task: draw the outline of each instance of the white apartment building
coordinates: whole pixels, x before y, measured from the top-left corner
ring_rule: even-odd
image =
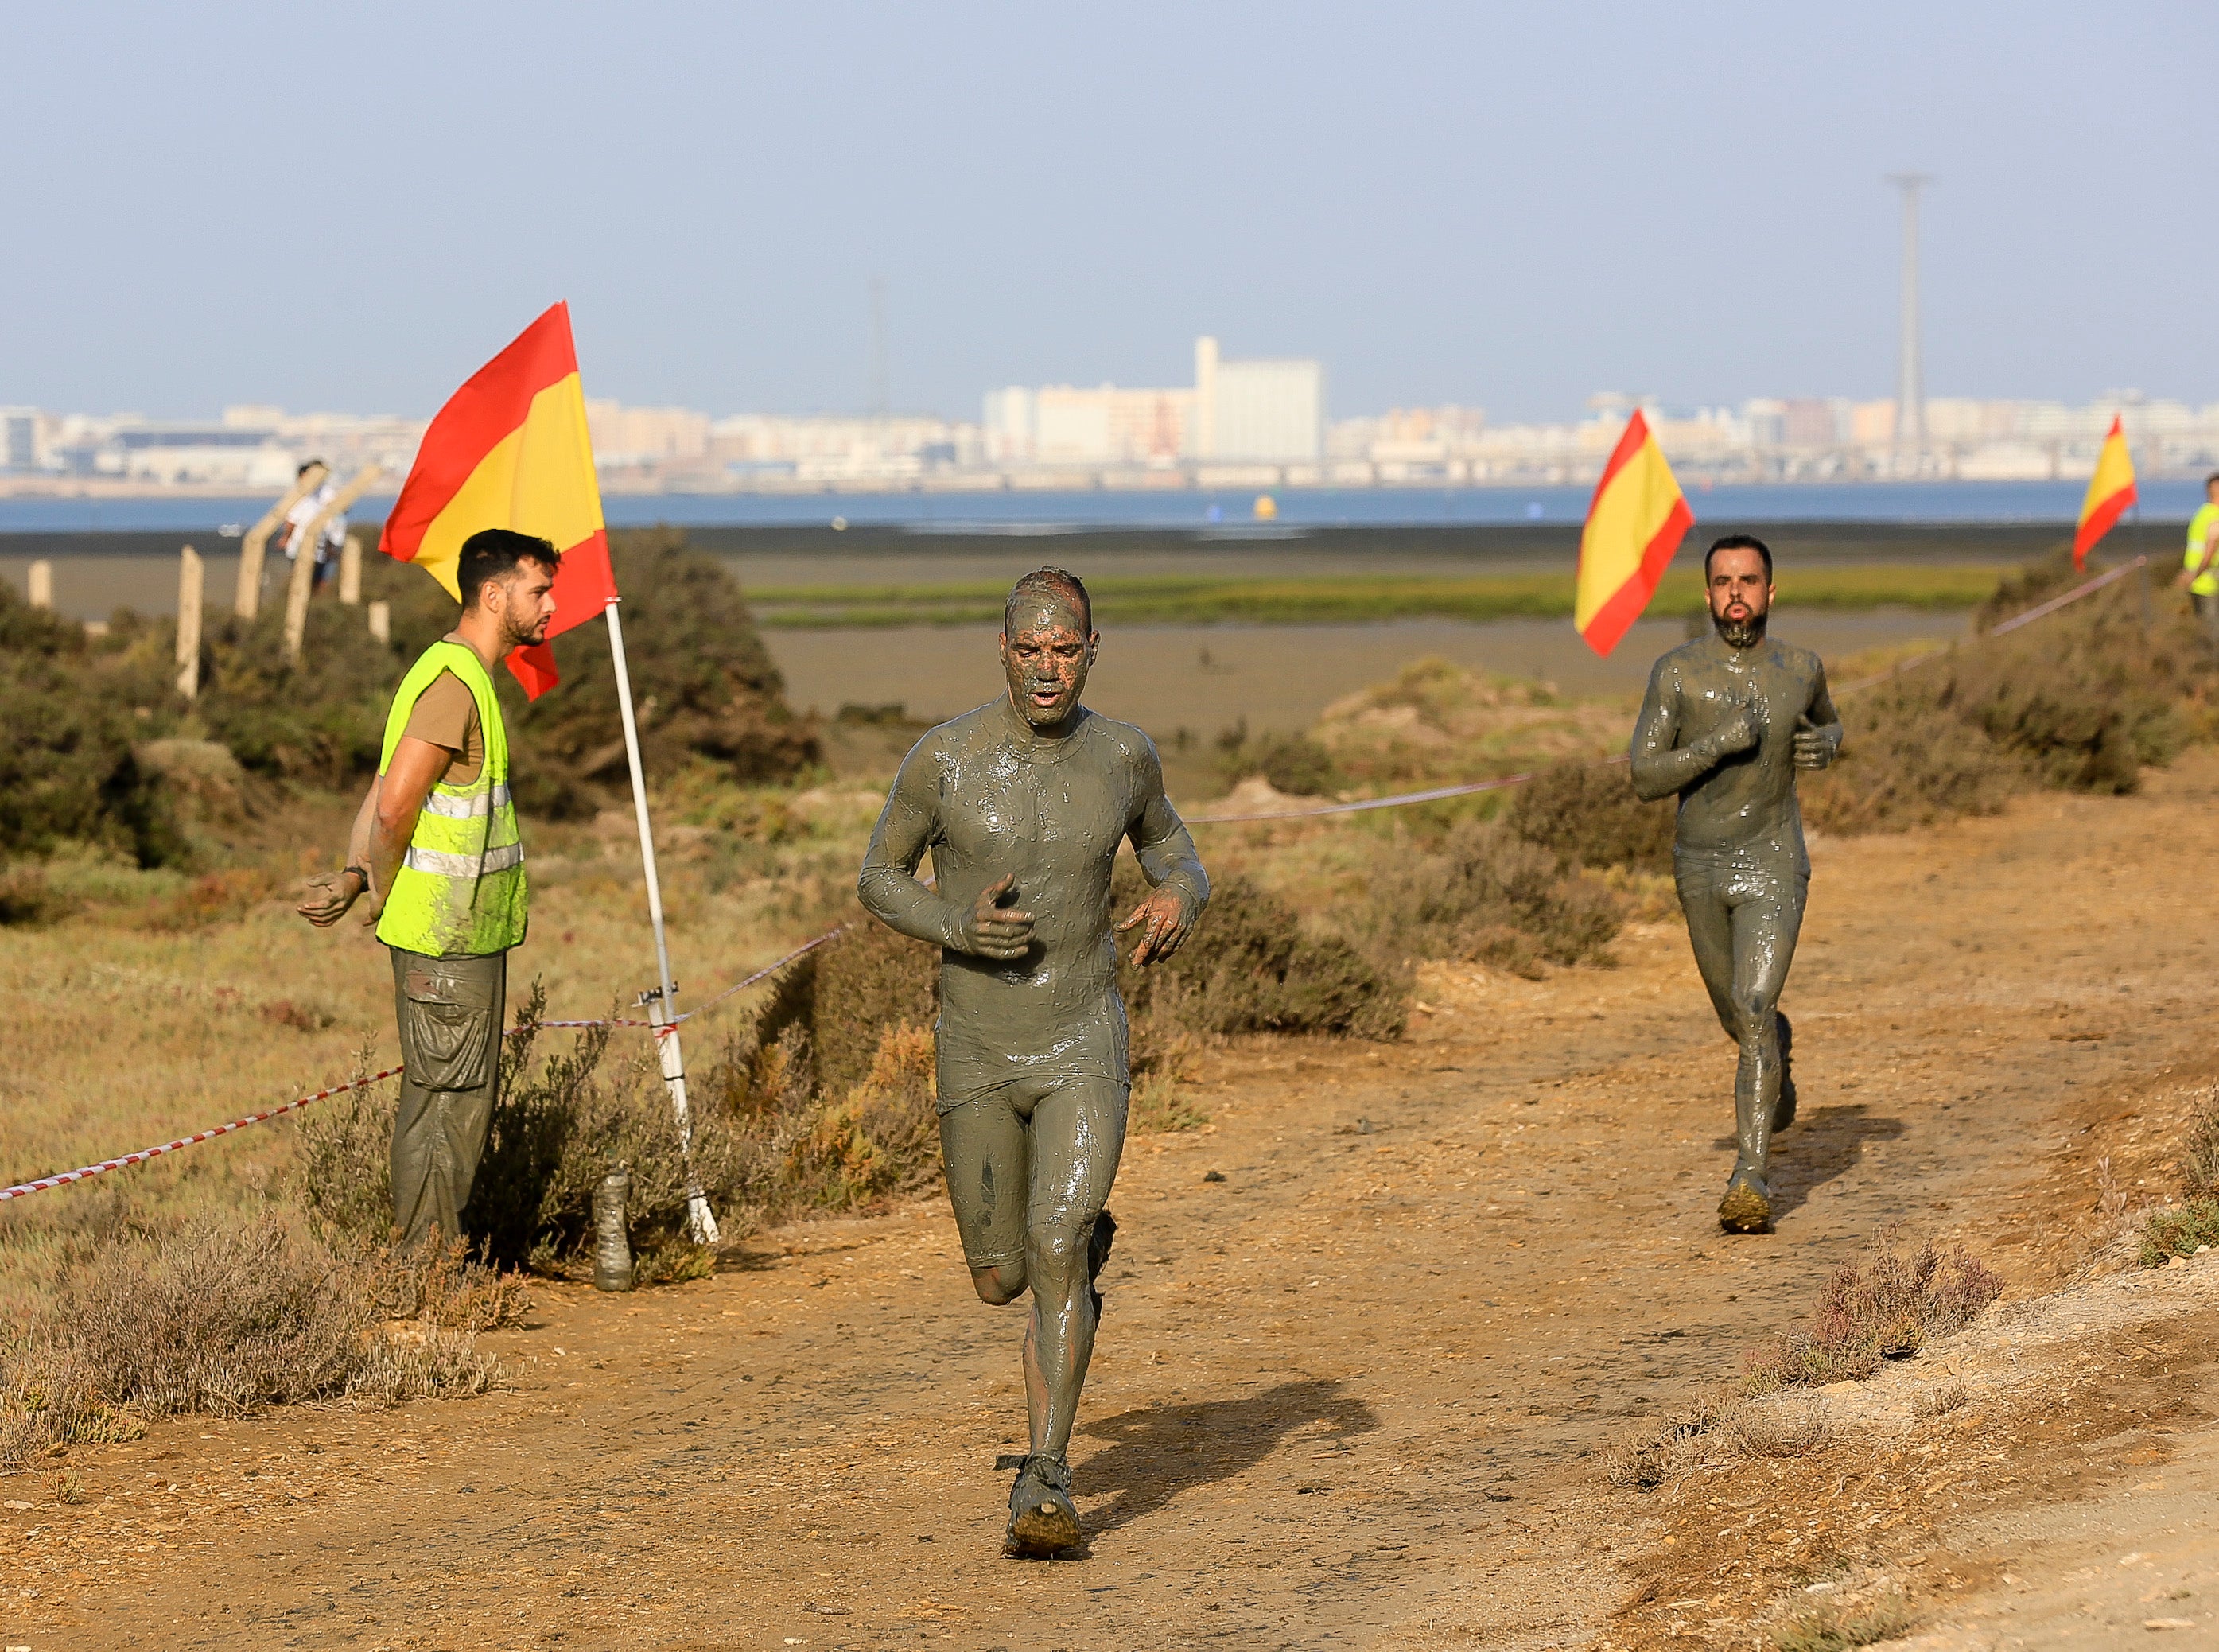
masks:
[[[1312,359],[1224,359],[1214,336],[1197,339],[1193,456],[1204,460],[1274,463],[1315,463],[1322,456],[1325,417],[1322,363]]]
[[[1056,385],[1036,388],[1010,387],[987,394],[985,401],[984,437],[987,461],[1001,464],[1142,466],[1168,468],[1190,453],[1196,393],[1185,388],[1127,388],[1107,384],[1091,388]]]

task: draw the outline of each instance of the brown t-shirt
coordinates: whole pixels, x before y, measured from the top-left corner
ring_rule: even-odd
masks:
[[[420,694],[411,711],[403,733],[457,754],[443,779],[446,785],[466,786],[478,778],[484,764],[485,743],[478,708],[473,692],[451,671],[443,671]]]

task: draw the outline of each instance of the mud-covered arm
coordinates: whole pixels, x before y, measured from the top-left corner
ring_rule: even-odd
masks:
[[[1669,659],[1659,661],[1652,673],[1637,721],[1630,750],[1632,781],[1637,795],[1647,802],[1677,794],[1702,777],[1731,749],[1742,749],[1753,740],[1729,748],[1719,737],[1733,730],[1735,721],[1710,736],[1683,745],[1678,742],[1684,730],[1682,699]]]
[[[1151,894],[1117,928],[1120,932],[1146,925],[1134,956],[1142,965],[1172,956],[1184,943],[1209,899],[1209,881],[1189,830],[1164,792],[1160,761],[1152,749],[1145,753],[1141,807],[1128,835],[1142,872],[1153,887]]]
[[[924,853],[941,835],[936,767],[921,742],[904,760],[871,837],[858,880],[858,896],[866,909],[896,931],[916,939],[960,950],[969,950],[964,931],[970,910],[941,896],[914,875]]]
[[[1816,770],[1826,767],[1839,755],[1844,731],[1829,692],[1822,661],[1817,668],[1811,699],[1793,736],[1793,760],[1798,768]]]

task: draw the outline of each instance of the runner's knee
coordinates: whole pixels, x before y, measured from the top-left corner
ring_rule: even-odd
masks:
[[[1027,1288],[1027,1268],[1021,1258],[973,1270],[972,1275],[975,1290],[982,1301],[993,1306],[1005,1305],[1022,1295]]]
[[[1065,1282],[1085,1272],[1091,1218],[1076,1227],[1062,1221],[1039,1225],[1030,1235],[1029,1264],[1041,1277]]]

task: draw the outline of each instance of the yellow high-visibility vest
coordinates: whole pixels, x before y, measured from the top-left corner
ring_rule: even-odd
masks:
[[[519,945],[526,936],[529,899],[524,856],[509,781],[509,749],[494,687],[475,649],[444,640],[429,648],[406,675],[388,715],[380,764],[381,775],[388,768],[416,701],[443,671],[453,673],[470,691],[476,703],[484,740],[484,761],[477,776],[466,785],[437,782],[422,805],[410,843],[381,916],[376,935],[388,946],[430,956],[489,955]]]
[[[2194,513],[2188,528],[2184,567],[2192,571],[2202,560],[2208,539],[2215,524],[2219,522],[2219,505],[2206,503]],[[2196,594],[2204,596],[2219,595],[2219,558],[2215,558],[2213,568],[2191,582],[2190,589]]]

